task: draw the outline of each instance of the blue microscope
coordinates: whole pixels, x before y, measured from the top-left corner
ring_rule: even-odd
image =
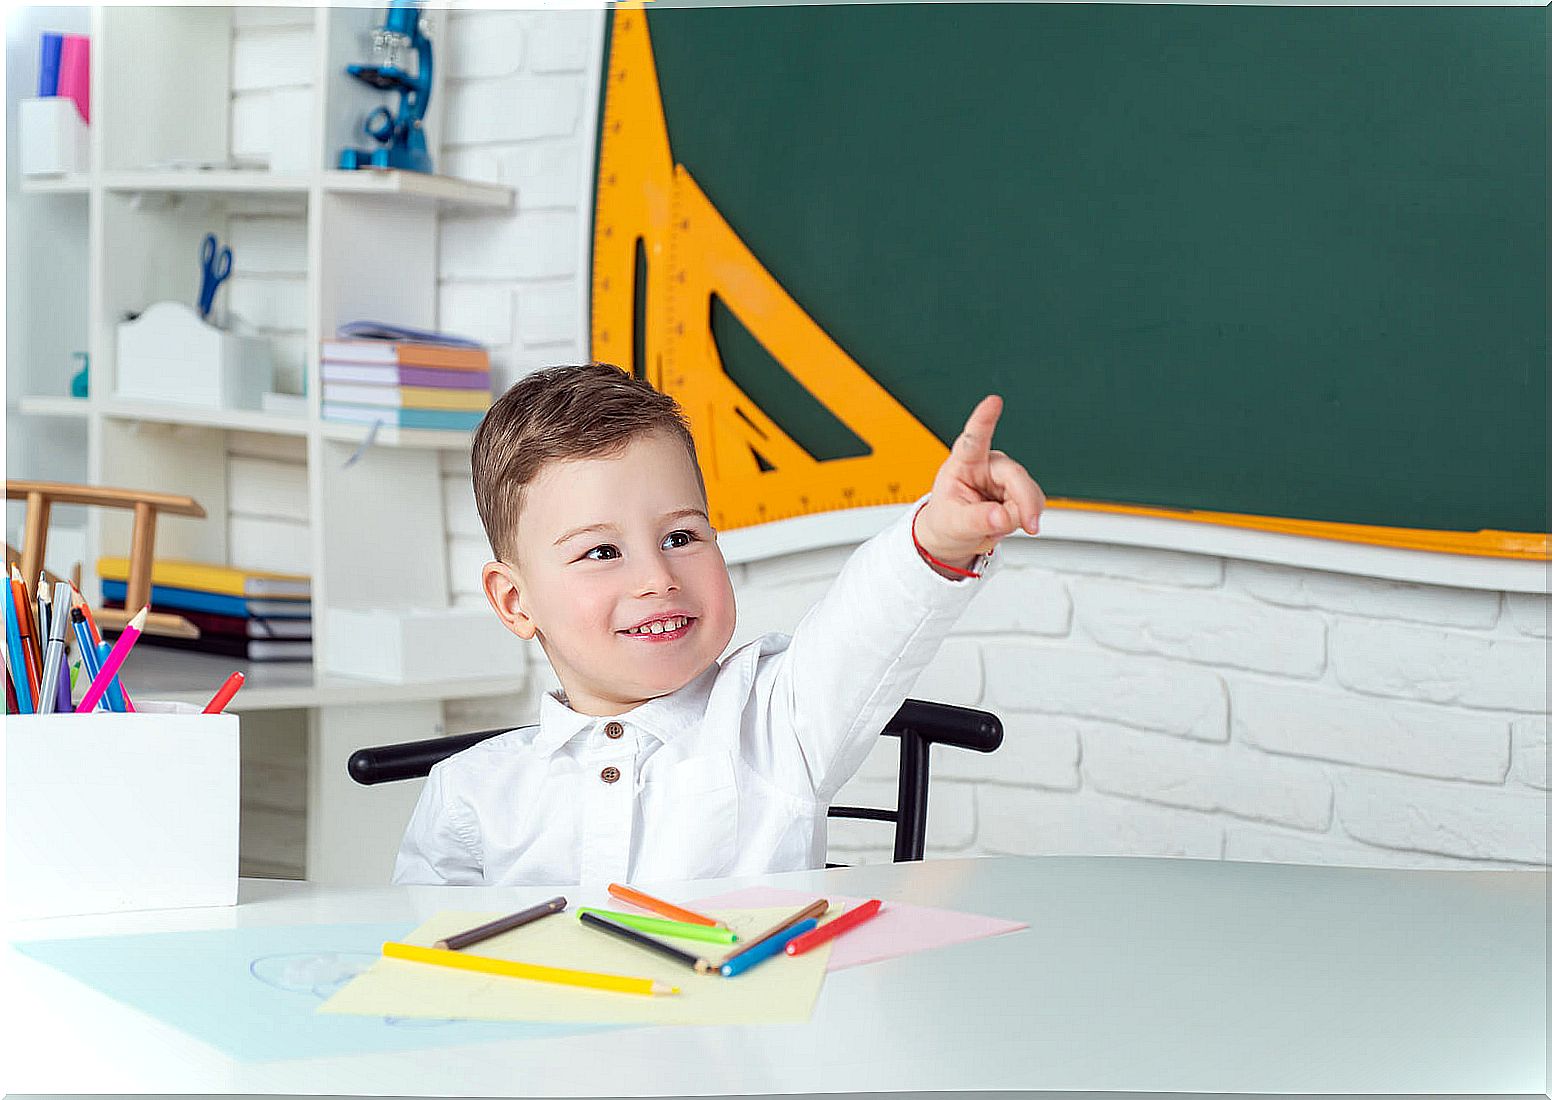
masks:
[[[340,169],[390,168],[432,173],[433,166],[422,127],[432,82],[432,53],[430,40],[423,31],[417,0],[391,0],[382,25],[372,33],[373,64],[348,64],[346,74],[380,91],[397,91],[400,95],[396,116],[384,105],[377,106],[362,123],[365,134],[380,144],[375,149],[344,149],[340,156]],[[404,67],[411,49],[416,53],[414,73]]]

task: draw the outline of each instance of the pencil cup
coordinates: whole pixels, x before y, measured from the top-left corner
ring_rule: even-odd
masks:
[[[150,909],[235,905],[238,885],[239,722],[236,714],[203,715],[192,705],[136,700],[137,712],[8,716],[5,723],[5,778],[6,894],[10,919]]]
[[[67,175],[87,170],[89,156],[88,129],[71,98],[59,96],[20,99],[17,124],[19,168],[22,176],[36,178]]]

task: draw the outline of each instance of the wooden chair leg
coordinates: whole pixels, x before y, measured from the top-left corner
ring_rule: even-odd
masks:
[[[22,576],[30,590],[37,582],[38,575],[43,567],[51,508],[51,500],[43,493],[34,491],[27,493],[21,568]]]
[[[156,519],[156,513],[149,504],[142,502],[135,505],[128,579],[126,584],[125,611],[132,615],[150,602]]]

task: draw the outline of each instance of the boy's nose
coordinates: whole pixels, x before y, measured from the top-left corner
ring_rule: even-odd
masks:
[[[667,562],[660,557],[649,557],[646,562],[638,579],[638,595],[660,594],[678,590],[677,578]]]

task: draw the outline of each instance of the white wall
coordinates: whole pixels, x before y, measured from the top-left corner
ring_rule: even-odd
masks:
[[[39,36],[45,31],[89,34],[89,12],[83,7],[8,7],[4,13],[6,36],[6,477],[80,482],[86,475],[86,428],[83,420],[20,418],[16,406],[21,395],[66,395],[79,363],[71,352],[86,351],[87,269],[86,197],[82,195],[31,195],[21,200],[16,125],[19,100],[37,94]],[[79,508],[59,508],[54,514],[47,565],[65,575],[84,547],[84,516]],[[23,509],[20,503],[6,505],[6,540],[20,548]]]

